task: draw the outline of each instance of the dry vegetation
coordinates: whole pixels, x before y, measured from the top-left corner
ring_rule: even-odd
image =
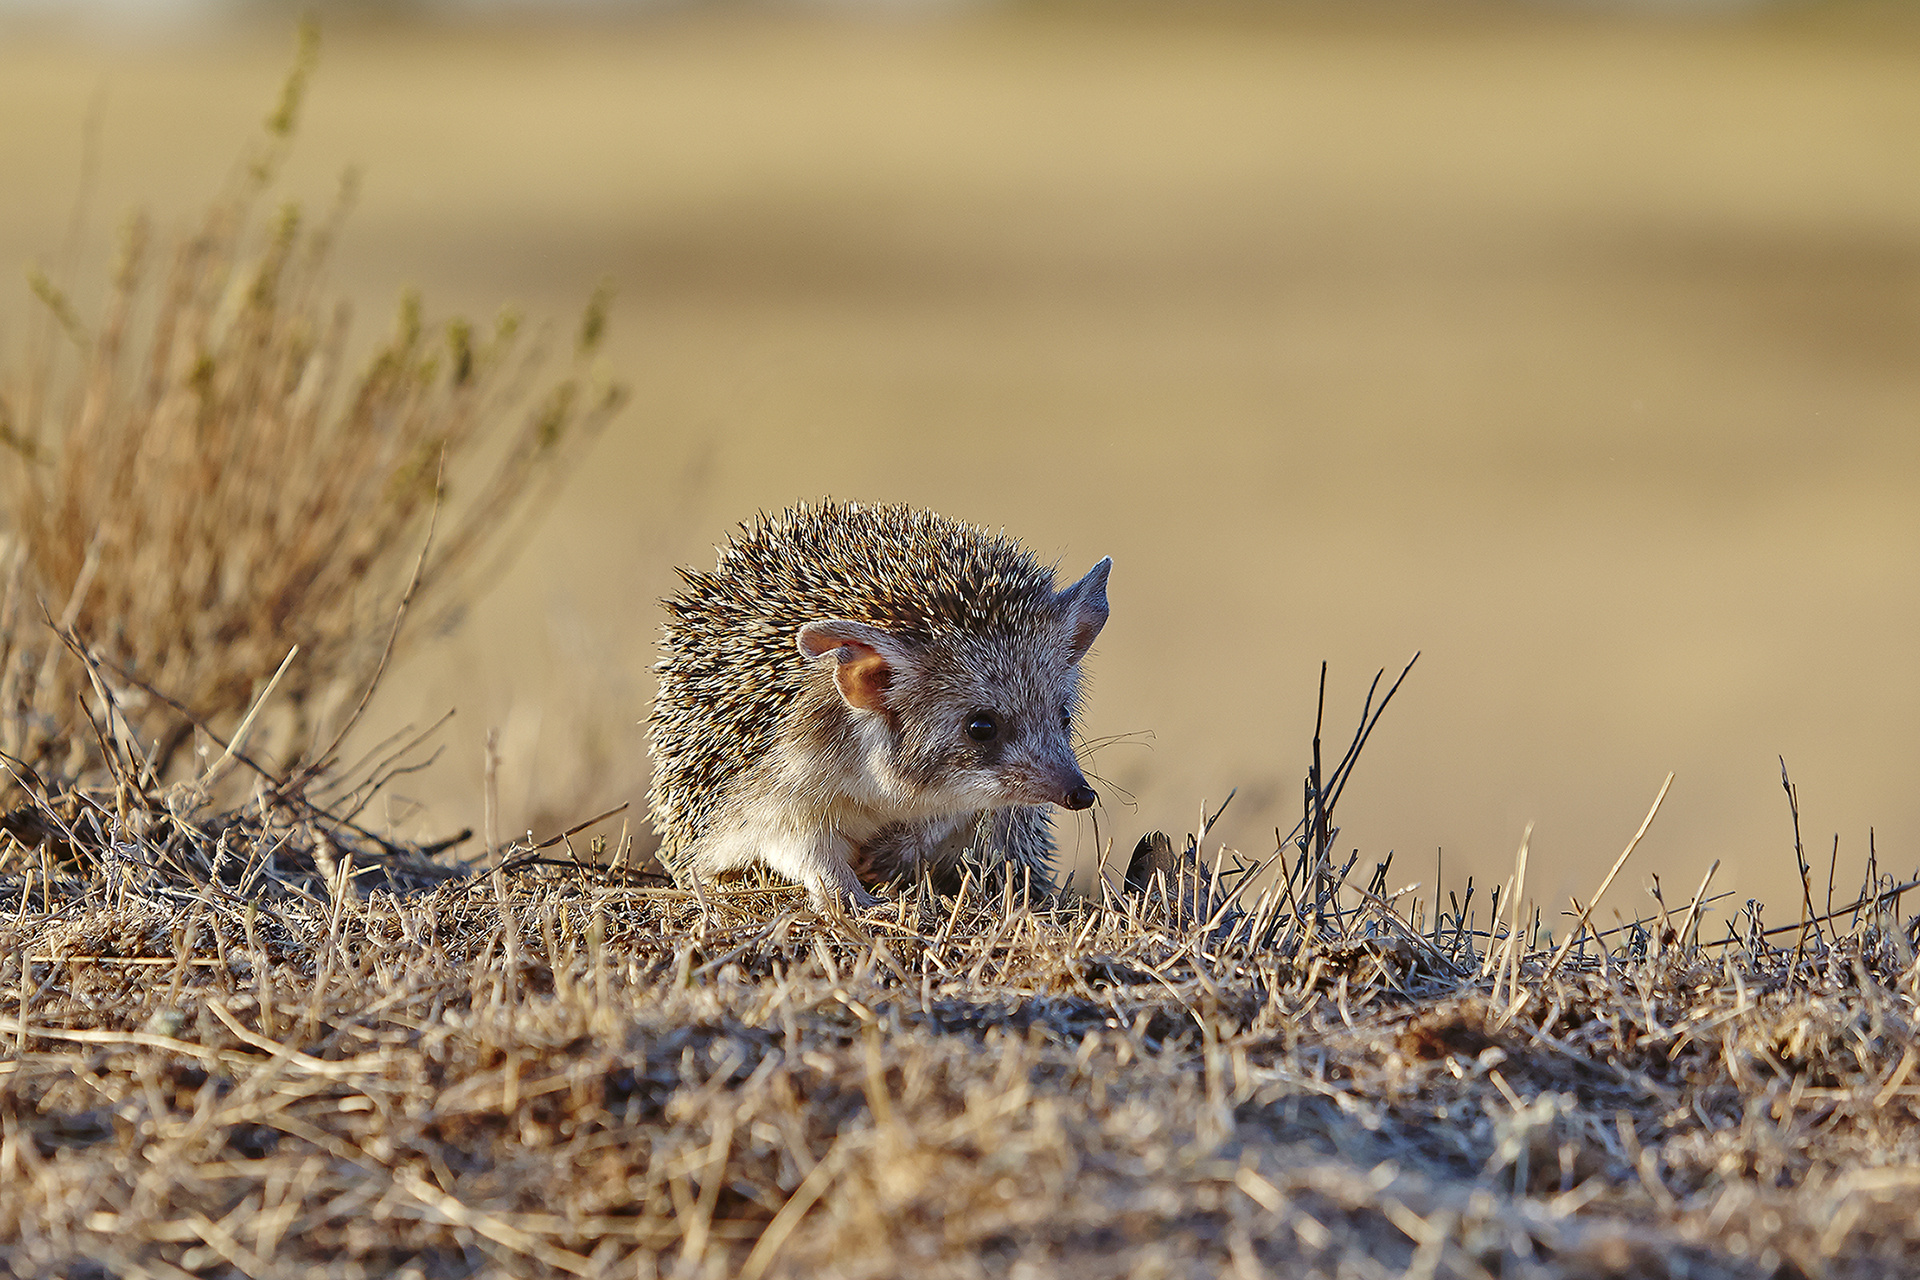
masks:
[[[1183,881],[1050,906],[1022,905],[1010,886],[943,899],[916,888],[859,920],[819,919],[796,890],[759,886],[703,895],[529,858],[418,890],[397,861],[322,837],[306,813],[267,800],[247,822],[183,833],[171,843],[225,851],[214,875],[164,869],[153,839],[77,845],[66,862],[10,857],[4,882],[0,1259],[24,1275],[980,1275],[1854,1276],[1910,1274],[1920,1254],[1911,1201],[1920,1184],[1913,922],[1899,923],[1893,894],[1767,940],[1756,915],[1703,943],[1698,906],[1568,949],[1447,911],[1426,921],[1290,844],[1295,874],[1246,910],[1187,857]],[[328,859],[319,877],[273,872],[302,832]],[[112,816],[90,806],[75,826],[110,832]]]
[[[415,610],[414,632],[470,598],[573,458],[618,409],[625,392],[590,369],[604,324],[604,296],[588,307],[570,376],[539,388],[544,343],[528,340],[511,310],[484,334],[464,319],[426,326],[418,297],[404,296],[394,328],[356,375],[347,365],[350,309],[327,290],[327,257],[354,195],[351,173],[331,214],[309,230],[296,203],[262,213],[290,145],[317,41],[309,26],[298,62],[262,136],[196,230],[179,241],[157,289],[148,280],[149,229],[141,217],[129,223],[99,325],[89,328],[58,284],[36,268],[29,281],[42,306],[23,370],[0,390],[0,440],[14,453],[6,472],[8,534],[0,559],[0,751],[54,781],[73,782],[103,768],[102,733],[130,750],[137,786],[205,770],[182,752],[200,724],[231,731],[270,677],[277,681],[266,725],[250,725],[257,755],[271,747],[290,778],[324,770],[400,633],[392,621],[399,598]],[[94,692],[107,701],[95,726],[76,714],[76,700]],[[63,645],[88,654],[84,662],[60,661]]]
[[[914,885],[859,919],[816,917],[797,890],[767,884],[689,892],[627,869],[633,845],[520,848],[475,867],[381,838],[356,816],[410,755],[397,743],[343,763],[339,735],[380,671],[402,595],[456,608],[493,530],[537,495],[559,426],[594,422],[614,402],[577,379],[538,401],[521,436],[483,444],[527,367],[454,326],[436,352],[411,318],[332,413],[341,324],[319,301],[318,242],[283,217],[242,269],[247,220],[290,125],[290,111],[203,232],[182,250],[137,360],[121,339],[142,295],[130,266],[92,333],[49,284],[41,291],[81,355],[71,383],[42,370],[3,405],[18,458],[0,731],[17,800],[0,839],[0,1261],[15,1276],[602,1275],[1897,1276],[1920,1267],[1916,920],[1900,916],[1903,885],[1870,864],[1858,903],[1816,913],[1810,876],[1791,923],[1769,929],[1752,902],[1709,929],[1710,885],[1621,928],[1599,930],[1590,903],[1546,919],[1527,897],[1524,852],[1499,895],[1389,889],[1389,868],[1340,857],[1334,809],[1387,700],[1369,700],[1351,747],[1323,774],[1316,734],[1303,819],[1263,871],[1150,837],[1088,895],[1038,903],[991,879],[946,898]],[[495,469],[431,555],[419,552],[440,466],[476,440]],[[226,747],[289,704],[277,759]]]

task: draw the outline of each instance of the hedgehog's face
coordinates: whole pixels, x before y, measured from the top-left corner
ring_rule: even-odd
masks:
[[[1106,620],[1106,560],[1083,579],[1037,610],[1030,627],[984,635],[949,630],[921,643],[857,623],[829,620],[808,624],[799,635],[801,652],[819,660],[833,654],[836,685],[845,704],[877,734],[884,725],[885,760],[871,762],[890,776],[874,779],[920,815],[958,814],[991,808],[1051,803],[1082,810],[1098,799],[1078,766],[1072,743],[1081,661]]]
[[[948,795],[956,812],[1019,805],[1053,803],[1076,809],[1088,807],[1095,798],[1077,762],[1072,740],[1079,690],[1079,668],[1063,638],[1051,627],[1012,647],[975,637],[961,637],[927,646],[922,669],[926,679],[899,726],[900,766],[929,790]]]

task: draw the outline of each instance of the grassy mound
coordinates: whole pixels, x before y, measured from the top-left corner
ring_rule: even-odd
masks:
[[[1784,936],[1702,945],[1684,920],[1555,952],[1445,914],[1424,929],[1376,895],[1332,885],[1199,915],[1218,887],[1188,859],[1179,884],[1042,909],[971,888],[954,899],[911,890],[875,915],[827,921],[782,887],[707,893],[613,884],[605,872],[529,865],[396,893],[387,868],[334,846],[332,873],[309,887],[250,897],[215,883],[164,893],[127,872],[4,884],[0,1102],[0,1260],[24,1275],[982,1275],[1854,1276],[1911,1274],[1920,1250],[1910,1199],[1920,1181],[1913,921],[1895,922],[1891,896]],[[282,830],[229,841],[236,862],[270,862]]]

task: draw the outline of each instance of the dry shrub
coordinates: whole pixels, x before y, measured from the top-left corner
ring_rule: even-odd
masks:
[[[327,290],[326,262],[353,195],[349,179],[333,212],[312,226],[294,203],[266,209],[289,144],[316,44],[309,27],[295,68],[260,140],[195,231],[178,242],[156,284],[144,218],[129,227],[98,326],[88,329],[67,297],[41,273],[32,278],[47,325],[26,369],[0,400],[11,533],[0,627],[0,750],[52,778],[100,777],[101,745],[74,706],[92,683],[85,664],[65,660],[52,624],[90,650],[111,705],[98,708],[103,731],[126,737],[152,780],[179,775],[192,724],[154,694],[165,694],[210,726],[231,729],[294,645],[300,649],[274,694],[282,765],[341,718],[374,678],[399,600],[418,561],[416,610],[446,615],[473,593],[566,466],[618,408],[624,392],[590,370],[604,321],[604,296],[594,298],[575,344],[573,372],[541,387],[542,350],[508,312],[484,334],[462,319],[428,326],[416,297],[403,297],[396,323],[357,374],[348,369],[349,308]],[[430,514],[444,491],[448,502],[430,553],[420,560]]]

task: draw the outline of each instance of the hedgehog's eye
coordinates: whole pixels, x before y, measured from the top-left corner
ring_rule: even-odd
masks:
[[[976,742],[985,743],[992,741],[998,736],[1001,727],[999,719],[994,713],[986,711],[977,711],[970,716],[966,725],[966,731],[969,737]]]
[[[1063,730],[1071,733],[1072,727],[1072,712],[1070,708],[1063,708],[1061,715],[1061,725]]]

